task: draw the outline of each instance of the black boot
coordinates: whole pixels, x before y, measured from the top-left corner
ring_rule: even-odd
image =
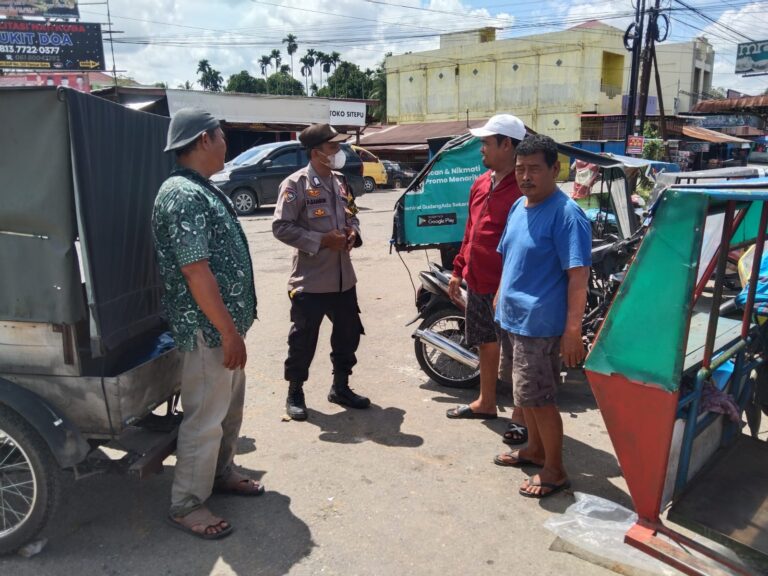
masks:
[[[292,420],[301,421],[306,420],[308,416],[305,401],[303,390],[303,382],[290,382],[288,392],[286,403],[286,410],[288,415]]]
[[[356,394],[349,388],[348,381],[348,375],[340,375],[334,375],[334,382],[330,390],[328,397],[329,402],[330,402],[357,409],[367,409],[370,405],[370,400],[366,397]]]

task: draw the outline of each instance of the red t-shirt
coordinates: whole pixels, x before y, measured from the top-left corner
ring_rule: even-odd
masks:
[[[513,171],[507,175],[491,190],[492,181],[491,177],[492,171],[489,170],[476,179],[470,191],[467,222],[461,248],[453,263],[453,275],[464,279],[472,291],[481,294],[495,294],[501,277],[502,257],[496,250],[505,227],[509,210],[516,200],[522,196]]]

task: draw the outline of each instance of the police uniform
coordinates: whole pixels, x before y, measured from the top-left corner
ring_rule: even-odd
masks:
[[[288,290],[291,301],[291,326],[288,337],[288,354],[285,364],[285,378],[290,384],[289,391],[288,412],[292,418],[296,412],[303,420],[306,416],[301,387],[308,378],[309,368],[315,353],[320,326],[325,315],[334,323],[331,338],[334,381],[329,400],[357,408],[368,407],[368,400],[354,394],[348,387],[348,377],[357,361],[355,355],[363,329],[359,314],[356,292],[356,277],[348,250],[335,251],[321,246],[322,236],[334,230],[344,232],[351,227],[356,233],[354,248],[362,244],[358,218],[353,196],[341,172],[332,172],[329,177],[321,177],[310,164],[285,179],[281,184],[273,222],[273,233],[276,238],[294,248],[291,273],[288,283]],[[309,132],[309,138],[301,138],[309,131],[320,132],[321,143],[330,140],[327,136],[337,134],[329,125],[314,125],[302,133],[300,139],[312,141],[313,132]],[[334,388],[342,388],[356,398],[365,400],[365,406],[360,402],[349,403],[336,399]],[[300,393],[300,403],[292,402],[291,391]],[[304,410],[303,418],[299,412],[297,406]]]

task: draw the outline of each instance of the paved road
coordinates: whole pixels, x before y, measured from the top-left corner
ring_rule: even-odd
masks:
[[[471,400],[475,393],[437,387],[417,367],[407,321],[414,317],[413,291],[407,270],[396,254],[389,254],[392,211],[398,192],[380,190],[359,200],[365,245],[354,253],[365,333],[352,386],[373,399],[373,406],[366,412],[349,412],[325,400],[330,381],[329,326],[323,326],[321,342],[306,389],[311,418],[306,423],[282,422],[286,385],[282,378],[289,305],[285,290],[291,251],[271,236],[271,209],[244,219],[256,270],[260,320],[248,335],[249,364],[246,414],[237,461],[266,484],[269,493],[258,499],[213,497],[211,507],[231,520],[237,532],[222,542],[202,542],[164,525],[174,461],[169,458],[164,474],[142,481],[106,474],[66,483],[66,496],[55,522],[45,535],[50,540],[41,554],[31,559],[13,558],[0,560],[0,573],[17,576],[76,575],[279,575],[519,574],[610,574],[570,555],[548,551],[554,537],[541,525],[548,516],[562,513],[573,500],[569,493],[538,502],[518,496],[517,488],[525,473],[492,465],[492,456],[506,447],[499,441],[510,411],[510,394],[500,397],[501,418],[490,422],[448,421],[443,412],[454,404]],[[561,402],[566,434],[565,458],[576,490],[600,495],[629,507],[631,503],[599,414],[587,385],[572,382],[563,388]],[[403,255],[412,276],[427,263],[425,252]]]

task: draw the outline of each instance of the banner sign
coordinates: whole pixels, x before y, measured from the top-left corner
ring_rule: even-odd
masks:
[[[0,69],[26,69],[67,71],[71,70],[84,71],[105,70],[105,65],[102,36],[100,24],[86,23],[51,23],[5,19],[0,19]]]
[[[78,0],[0,0],[0,15],[8,17],[50,17],[48,16],[62,17],[79,18]]]
[[[735,73],[740,74],[754,73],[755,74],[768,73],[768,39],[763,41],[744,43],[738,45],[737,50],[737,55],[735,67]]]
[[[478,138],[471,138],[462,145],[442,151],[422,184],[416,189],[405,194],[403,200],[404,243],[414,246],[419,245],[450,243],[462,243],[468,212],[469,191],[473,183],[486,169],[483,165],[480,151],[481,143]]]
[[[337,126],[365,126],[366,122],[366,104],[363,102],[354,102],[331,100],[329,111],[329,124]]]
[[[642,154],[644,145],[644,137],[640,136],[628,136],[627,141],[626,154]]]

